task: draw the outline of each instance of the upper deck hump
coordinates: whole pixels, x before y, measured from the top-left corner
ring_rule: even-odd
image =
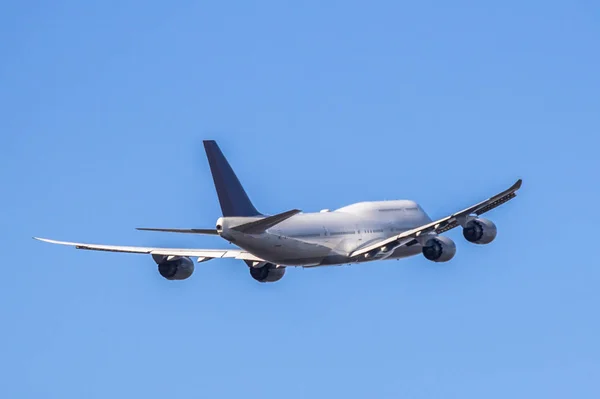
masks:
[[[389,201],[368,201],[351,204],[337,209],[333,212],[358,213],[384,212],[401,211],[411,211],[420,210],[419,206],[415,201],[409,200],[391,200]]]

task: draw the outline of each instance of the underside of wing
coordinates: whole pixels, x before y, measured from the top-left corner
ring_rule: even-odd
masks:
[[[89,250],[128,253],[148,254],[153,255],[171,256],[192,257],[197,257],[198,261],[219,258],[232,258],[259,262],[263,260],[246,251],[235,249],[231,250],[223,249],[194,249],[172,248],[145,247],[129,246],[121,246],[94,244],[89,244],[54,240],[34,237],[37,240],[55,244],[70,246],[80,249]]]
[[[431,233],[440,234],[450,230],[460,225],[465,225],[468,221],[470,215],[480,215],[489,211],[503,204],[516,197],[516,191],[519,190],[522,184],[522,180],[520,179],[509,188],[479,203],[448,216],[419,227],[401,233],[397,235],[362,248],[350,254],[351,257],[363,255],[382,250],[387,252],[394,248],[405,245],[410,245],[417,242],[418,237]]]

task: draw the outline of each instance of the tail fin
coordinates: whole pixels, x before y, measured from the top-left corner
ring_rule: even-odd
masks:
[[[261,216],[261,213],[256,210],[231,167],[215,141],[211,140],[204,140],[204,145],[209,164],[222,211],[223,216]]]

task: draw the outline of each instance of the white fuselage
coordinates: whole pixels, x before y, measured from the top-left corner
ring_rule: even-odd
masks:
[[[237,217],[221,217],[217,223],[221,228],[220,235],[227,240],[267,261],[284,266],[320,266],[345,264],[358,261],[348,257],[352,252],[389,237],[397,235],[402,232],[431,222],[430,218],[416,202],[407,200],[394,200],[392,201],[362,202],[350,205],[330,212],[308,213],[300,213],[280,223],[260,234],[244,234],[230,228],[257,218]],[[421,253],[422,247],[418,243],[410,246],[402,246],[386,255],[384,259],[397,259]],[[383,259],[380,256],[372,259],[361,259],[362,261]]]

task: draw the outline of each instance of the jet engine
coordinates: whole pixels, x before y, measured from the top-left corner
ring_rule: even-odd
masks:
[[[278,267],[272,263],[268,263],[261,267],[250,267],[250,273],[253,278],[257,281],[262,282],[275,282],[279,280],[284,276],[285,272],[285,267]]]
[[[183,280],[188,278],[194,273],[194,262],[188,257],[153,255],[153,257],[158,266],[159,273],[165,278],[169,280]]]
[[[422,252],[426,259],[436,262],[446,262],[452,259],[456,252],[456,245],[450,238],[442,236],[438,236],[427,240],[423,247]]]
[[[487,219],[481,218],[477,218],[468,222],[467,224],[463,229],[463,235],[467,241],[476,244],[487,244],[492,242],[495,238],[497,234],[497,229],[494,223]]]

